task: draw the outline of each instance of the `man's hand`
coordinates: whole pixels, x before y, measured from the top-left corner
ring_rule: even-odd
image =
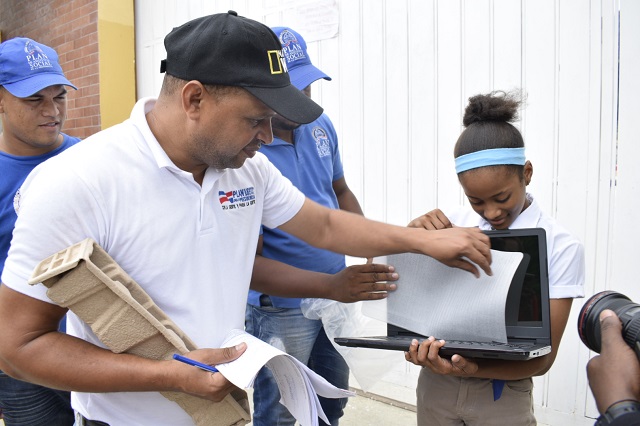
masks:
[[[422,253],[426,254],[451,267],[456,267],[471,272],[478,278],[481,274],[475,265],[479,266],[488,275],[492,275],[490,266],[491,260],[490,242],[489,237],[478,228],[469,228],[455,227],[426,233],[427,237],[424,241],[425,245],[421,250]]]
[[[177,361],[166,361],[166,365],[168,369],[167,374],[171,380],[177,380],[176,390],[192,395],[217,402],[221,401],[236,387],[221,374],[208,372],[196,367]],[[243,354],[247,347],[246,343],[242,343],[237,346],[217,349],[199,349],[186,354],[189,358],[212,366],[233,361]]]
[[[587,365],[587,373],[590,387],[596,401],[599,412],[604,413],[609,406],[616,402],[627,399],[640,400],[640,363],[635,353],[625,342],[622,337],[622,324],[614,312],[610,310],[604,310],[600,315],[601,339],[601,354],[592,358]]]
[[[479,277],[479,271],[470,261],[476,264],[489,275],[491,275],[490,265],[491,261],[489,238],[477,228],[456,228],[442,211],[435,209],[411,221],[407,227],[422,228],[428,230],[447,230],[449,234],[435,234],[438,238],[432,245],[436,248],[435,253],[429,253],[429,255],[449,266],[466,270]],[[450,241],[443,241],[443,237],[455,239]],[[455,230],[465,230],[456,234]],[[462,237],[463,240],[454,241]]]
[[[420,344],[417,339],[413,339],[408,352],[405,352],[405,359],[413,364],[429,368],[432,372],[442,375],[448,375],[464,377],[472,377],[478,370],[478,366],[474,361],[466,359],[459,355],[452,355],[451,360],[439,357],[439,351],[445,344],[445,340],[437,340],[433,337],[430,337]]]
[[[408,225],[408,227],[420,228],[424,228],[428,230],[436,230],[441,229],[452,228],[453,225],[442,211],[438,209],[435,209],[417,218],[412,220]]]
[[[368,264],[350,266],[337,273],[332,276],[331,293],[331,299],[346,303],[356,302],[362,300],[376,300],[386,298],[388,291],[392,291],[396,289],[396,284],[385,282],[398,280],[398,274],[394,272],[393,266],[380,264],[366,263]]]

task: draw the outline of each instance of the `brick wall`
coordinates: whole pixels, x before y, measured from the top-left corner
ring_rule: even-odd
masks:
[[[83,138],[99,131],[101,126],[99,104],[98,28],[97,22],[98,12],[98,0],[0,0],[0,29],[3,41],[15,37],[28,37],[54,48],[59,54],[61,64],[66,76],[79,90],[69,90],[68,103],[68,117],[63,129],[64,133]]]

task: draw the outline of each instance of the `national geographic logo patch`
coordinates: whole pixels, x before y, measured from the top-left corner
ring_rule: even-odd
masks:
[[[286,61],[283,54],[282,50],[267,50],[269,61],[271,74],[280,74],[288,72]]]

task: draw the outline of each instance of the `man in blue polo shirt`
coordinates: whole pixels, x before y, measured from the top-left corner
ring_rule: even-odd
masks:
[[[362,210],[356,198],[347,185],[340,157],[336,132],[328,115],[322,114],[316,121],[301,126],[278,116],[272,119],[274,139],[272,143],[261,148],[261,152],[299,189],[310,199],[327,207],[349,211],[361,215]],[[323,329],[321,320],[311,320],[304,317],[300,308],[301,299],[270,296],[251,289],[248,300],[246,328],[248,332],[294,356],[337,387],[348,389],[349,372],[347,364],[328,339]],[[361,279],[370,269],[365,265],[354,265],[345,271],[345,256],[313,247],[283,231],[263,227],[262,247],[258,246],[258,254],[309,271],[324,273],[343,281],[338,285],[348,285],[348,281]],[[310,97],[310,84],[321,78],[331,80],[328,76],[312,64],[308,56],[304,39],[292,29],[283,27],[271,28],[281,41],[292,84]],[[276,383],[268,369],[263,369],[256,378],[254,389],[254,411],[253,424],[257,426],[294,425],[295,420],[283,405],[279,404],[280,396]],[[347,399],[330,399],[320,398],[323,409],[332,425],[337,425]],[[283,276],[269,273],[257,261],[252,280],[282,280]]]
[[[66,78],[58,62],[58,55],[52,48],[27,38],[13,38],[0,44],[0,118],[3,130],[0,134],[0,168],[2,175],[0,182],[0,274],[4,268],[17,216],[14,205],[18,203],[20,196],[19,189],[27,176],[36,166],[77,143],[79,139],[60,132],[66,118],[67,97],[67,86],[76,89]],[[6,426],[19,425],[73,425],[74,417],[70,402],[70,393],[51,389],[11,378],[0,370],[0,409]]]

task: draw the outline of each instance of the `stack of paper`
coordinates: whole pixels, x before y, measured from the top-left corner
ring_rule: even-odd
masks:
[[[252,387],[256,376],[260,369],[266,365],[271,371],[278,385],[281,396],[281,403],[286,407],[302,426],[313,426],[318,425],[318,416],[327,423],[329,422],[319,403],[318,395],[327,398],[341,398],[355,396],[353,392],[335,387],[292,356],[272,346],[241,330],[232,330],[221,347],[230,347],[245,342],[248,349],[236,360],[229,363],[216,365],[221,374],[236,386],[244,389]]]

